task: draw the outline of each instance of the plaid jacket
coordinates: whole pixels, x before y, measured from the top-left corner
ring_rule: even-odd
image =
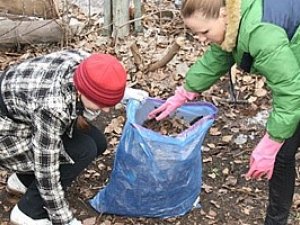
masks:
[[[68,204],[65,198],[63,189],[59,180],[60,176],[59,167],[60,163],[74,163],[65,151],[62,144],[61,135],[67,132],[71,137],[72,128],[72,124],[76,118],[76,91],[73,84],[73,74],[76,67],[89,54],[82,51],[62,51],[31,59],[11,67],[3,73],[4,77],[1,86],[1,94],[8,111],[8,116],[0,115],[0,166],[9,169],[17,171],[34,171],[40,193],[45,203],[46,209],[53,224],[67,224],[73,217]]]

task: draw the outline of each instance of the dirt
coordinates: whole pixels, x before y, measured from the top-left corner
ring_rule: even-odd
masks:
[[[190,212],[183,216],[165,219],[155,218],[135,218],[113,215],[100,215],[91,208],[87,202],[91,198],[108,182],[113,166],[115,144],[109,144],[108,150],[108,154],[100,157],[87,168],[74,183],[67,194],[71,206],[75,216],[86,224],[119,225],[138,225],[169,225],[173,224],[180,225],[207,225],[211,224],[222,225],[244,225],[263,224],[265,209],[267,201],[267,183],[265,180],[257,181],[247,181],[243,175],[247,172],[249,154],[257,140],[252,140],[248,143],[242,146],[237,145],[233,142],[227,143],[221,138],[227,135],[232,135],[232,129],[239,127],[239,133],[253,132],[253,127],[245,126],[245,118],[247,115],[240,114],[238,120],[235,118],[230,119],[229,112],[237,110],[242,106],[232,106],[228,104],[223,106],[210,132],[207,136],[203,145],[203,169],[202,176],[203,182],[200,197],[201,208],[195,208]],[[18,200],[17,197],[9,195],[5,189],[5,184],[8,173],[1,171],[0,196],[0,217],[1,225],[8,224],[10,210]],[[110,123],[111,119],[116,118],[125,112],[116,110],[112,117],[106,116],[98,120],[97,125],[100,129],[104,129],[106,124]],[[293,205],[289,221],[289,225],[295,225],[300,224],[300,213],[296,205]],[[296,197],[300,194],[298,189],[300,182],[299,177],[297,177],[296,188]],[[108,135],[108,139],[109,143],[114,139],[114,135]],[[264,129],[260,129],[255,136],[258,137]],[[215,130],[222,130],[222,135]]]
[[[228,78],[222,79],[207,92],[200,95],[199,100],[214,103],[219,109],[219,113],[212,127],[204,140],[202,152],[202,189],[200,195],[201,208],[196,208],[183,216],[165,219],[157,218],[136,218],[113,215],[98,214],[88,205],[88,200],[97,194],[109,181],[113,166],[115,150],[121,135],[125,117],[124,108],[118,108],[108,115],[101,115],[95,124],[107,134],[108,148],[104,155],[96,159],[77,179],[67,193],[68,200],[76,218],[82,220],[85,225],[97,224],[102,225],[256,225],[263,224],[267,202],[267,180],[247,181],[244,176],[248,169],[249,155],[264,133],[265,128],[260,124],[249,124],[247,119],[252,117],[261,111],[270,108],[270,94],[266,95],[263,91],[264,80],[246,75],[236,77],[236,84],[237,98],[243,100],[236,104],[232,102],[228,90]],[[182,84],[184,75],[190,65],[205,51],[206,47],[196,43],[192,34],[184,33],[188,39],[184,47],[170,63],[160,70],[145,74],[134,65],[130,49],[132,42],[132,37],[122,41],[101,44],[102,39],[99,38],[99,32],[71,43],[76,47],[88,46],[89,50],[116,54],[126,66],[130,79],[129,84],[136,88],[141,88],[149,92],[152,97],[166,98],[173,94],[176,87]],[[149,63],[156,59],[162,58],[168,46],[172,43],[175,36],[186,31],[178,14],[172,10],[173,17],[163,22],[156,16],[145,17],[143,21],[146,35],[133,37],[138,43],[144,62]],[[5,188],[9,172],[0,170],[0,225],[9,225],[9,213],[19,198],[8,194]],[[43,47],[35,51],[32,45],[20,53],[2,52],[1,57],[1,70],[21,57],[25,58],[33,54],[49,52],[61,49],[57,46]],[[300,191],[299,160],[297,160],[296,170],[297,174],[294,202],[289,219],[289,225],[300,225]],[[144,8],[146,13],[150,13],[157,8],[156,1],[144,1],[150,3]],[[173,1],[159,1],[161,9],[167,8],[164,3],[173,4]],[[245,99],[250,100],[248,104],[244,104]]]

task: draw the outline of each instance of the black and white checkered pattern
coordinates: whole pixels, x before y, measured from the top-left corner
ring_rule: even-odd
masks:
[[[88,54],[87,52],[70,50],[66,51],[57,52],[27,60],[19,64],[12,66],[5,71],[4,78],[1,85],[2,97],[8,111],[8,117],[0,115],[0,166],[9,169],[17,171],[34,171],[37,180],[40,193],[45,202],[46,208],[53,223],[56,224],[67,224],[73,217],[66,200],[64,196],[64,192],[60,183],[60,178],[59,167],[60,163],[73,163],[72,159],[68,156],[64,149],[62,144],[61,135],[66,132],[70,135],[72,131],[72,124],[76,118],[76,91],[73,84],[73,75],[76,67]]]

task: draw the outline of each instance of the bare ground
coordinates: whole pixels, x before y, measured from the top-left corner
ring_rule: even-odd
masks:
[[[245,104],[232,104],[228,102],[228,79],[224,78],[198,99],[213,102],[220,110],[217,119],[208,134],[203,145],[203,182],[200,197],[201,208],[194,209],[185,215],[180,217],[166,219],[152,218],[138,218],[122,217],[114,215],[100,215],[91,209],[87,201],[94,196],[108,182],[112,170],[115,150],[121,134],[125,118],[124,108],[120,107],[115,110],[113,114],[101,116],[96,123],[98,127],[104,130],[107,135],[109,146],[104,156],[99,157],[80,176],[74,183],[67,193],[70,204],[77,218],[82,220],[85,225],[97,224],[104,225],[219,225],[262,225],[267,201],[267,184],[266,180],[256,181],[246,181],[243,175],[247,172],[249,156],[254,147],[264,133],[264,127],[258,124],[249,124],[247,118],[254,117],[257,113],[270,107],[270,95],[265,91],[263,79],[252,76],[244,75],[236,77],[236,89],[239,99],[249,102]],[[90,51],[106,52],[117,55],[126,66],[129,76],[129,85],[137,88],[141,88],[148,91],[152,97],[166,98],[174,93],[175,87],[181,84],[185,73],[189,65],[200,55],[205,51],[205,46],[200,46],[184,28],[177,11],[175,14],[173,8],[164,19],[162,13],[155,13],[157,5],[148,0],[143,12],[152,14],[144,18],[143,23],[145,30],[143,35],[131,37],[125,40],[111,41],[99,36],[99,32],[92,33],[79,39],[73,40],[68,47],[83,47]],[[165,54],[166,50],[173,42],[175,37],[184,34],[188,39],[184,46],[168,65],[152,73],[148,73],[136,67],[130,49],[133,39],[138,45],[142,59],[146,64],[157,60]],[[1,70],[15,61],[35,55],[59,50],[60,46],[42,46],[36,47],[30,46],[19,51],[1,51]],[[9,172],[0,170],[0,225],[9,224],[9,212],[19,199],[15,196],[11,196],[6,192],[5,187]],[[300,190],[299,163],[296,168],[297,174],[295,199],[289,220],[289,225],[300,225]],[[168,6],[160,5],[161,9],[167,9],[174,1],[160,1]]]
[[[246,225],[263,224],[263,220],[267,201],[267,182],[263,180],[259,181],[247,181],[242,175],[247,171],[249,154],[263,131],[263,128],[252,127],[246,124],[247,110],[244,115],[240,113],[237,118],[234,113],[246,107],[240,105],[234,106],[226,103],[221,106],[219,115],[211,131],[207,136],[204,144],[203,155],[203,187],[200,195],[201,199],[201,208],[194,209],[182,217],[164,219],[152,218],[138,218],[122,217],[114,215],[100,215],[92,209],[86,201],[93,197],[98,191],[102,187],[109,181],[109,176],[111,172],[113,164],[115,144],[113,140],[114,136],[108,135],[108,139],[111,143],[106,155],[99,158],[85,171],[81,175],[73,185],[68,192],[68,198],[76,217],[84,221],[84,224],[101,224],[106,225],[113,224],[120,225],[124,224],[159,225],[179,224],[188,225],[192,224],[206,225],[210,224],[219,225]],[[1,225],[8,224],[9,212],[18,199],[17,197],[9,195],[5,189],[5,184],[8,173],[2,170],[1,174],[0,197],[0,217]],[[297,182],[295,203],[292,209],[289,224],[294,225],[300,224],[300,213],[298,209],[299,195],[299,176]],[[228,142],[225,136],[232,135],[234,136],[243,133],[247,134],[252,133],[255,139],[241,145],[237,145],[232,141]],[[105,123],[109,123],[111,118],[103,117],[97,121],[97,126],[102,129],[105,127]],[[124,113],[123,109],[116,111],[112,118],[116,118]],[[233,133],[236,129],[239,129],[239,133]],[[296,170],[299,171],[298,165]]]

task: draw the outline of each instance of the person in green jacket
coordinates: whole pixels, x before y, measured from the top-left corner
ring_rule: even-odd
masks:
[[[241,70],[260,74],[265,77],[268,86],[272,92],[272,109],[267,121],[265,134],[252,153],[250,159],[250,168],[246,176],[253,179],[266,177],[269,181],[269,202],[264,225],[286,224],[293,198],[295,181],[295,155],[300,143],[300,26],[300,1],[296,0],[185,0],[182,4],[181,12],[185,23],[198,37],[200,41],[211,45],[201,58],[196,61],[186,74],[184,86],[177,88],[174,95],[158,108],[149,113],[149,118],[163,119],[187,101],[193,100],[198,94],[212,86],[221,76],[227,72],[235,62]]]

